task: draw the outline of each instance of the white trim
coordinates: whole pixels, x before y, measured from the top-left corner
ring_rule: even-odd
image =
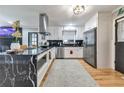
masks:
[[[120,19],[116,21],[119,22],[124,21],[124,18],[122,18]]]

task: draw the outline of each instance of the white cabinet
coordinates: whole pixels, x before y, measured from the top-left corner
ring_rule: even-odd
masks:
[[[80,27],[77,27],[76,41],[77,40],[83,40],[83,38],[84,26]]]
[[[50,34],[52,35],[48,36],[48,39],[51,40],[62,40],[63,38],[63,34],[62,34],[64,30],[64,26],[51,26],[49,27],[48,28],[48,32],[52,33]],[[76,39],[78,40],[82,40],[83,38],[83,36],[84,26],[77,26],[75,27],[77,32],[76,35]]]
[[[52,33],[50,34],[52,35],[48,36],[48,39],[51,40],[62,40],[62,35],[63,27],[55,26],[50,26],[52,27],[48,27],[48,32]]]
[[[93,16],[86,22],[85,27],[85,31],[86,31],[98,26],[98,13],[97,13]]]
[[[40,86],[40,84],[42,80],[44,77],[44,76],[46,73],[50,65],[55,58],[55,48],[56,47],[52,48],[43,53],[41,53],[41,54],[37,56],[37,60],[38,60],[37,62],[43,62],[39,60],[41,60],[42,60],[42,59],[46,54],[46,60],[45,58],[46,62],[40,67],[39,67],[40,68],[36,70],[38,70],[37,73],[37,86]],[[38,65],[36,66],[38,67]],[[37,63],[37,64],[38,64],[39,63]]]
[[[43,78],[47,70],[48,66],[47,60],[48,62],[47,57],[47,53],[45,53],[47,52],[43,53],[37,56],[37,86],[39,86],[41,81]],[[41,64],[43,65],[40,65]]]
[[[54,58],[55,60],[55,47],[50,50],[51,54],[51,56],[52,62]]]
[[[77,56],[77,58],[83,58],[83,47],[77,47],[76,49],[76,53],[75,53]]]
[[[49,27],[48,29],[48,33],[49,32],[52,34],[48,36],[49,41],[50,40],[54,40],[54,35],[55,37],[54,32],[54,28],[53,27]]]
[[[65,47],[64,50],[64,58],[83,58],[83,47]]]

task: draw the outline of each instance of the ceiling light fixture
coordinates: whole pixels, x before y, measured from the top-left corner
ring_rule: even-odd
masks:
[[[75,5],[77,6],[73,7],[73,13],[76,15],[78,15],[82,13],[85,9],[84,5]]]

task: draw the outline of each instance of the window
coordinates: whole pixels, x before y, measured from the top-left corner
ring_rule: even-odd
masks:
[[[76,30],[64,30],[63,33],[63,43],[68,43],[69,41],[73,43],[75,43],[76,35]]]
[[[117,33],[118,42],[124,42],[124,20],[122,20],[118,22],[118,26]]]

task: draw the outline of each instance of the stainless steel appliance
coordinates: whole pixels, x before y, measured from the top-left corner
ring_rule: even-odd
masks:
[[[39,32],[41,35],[41,39],[42,39],[39,45],[42,47],[48,47],[49,44],[48,43],[46,39],[46,36],[51,34],[48,32],[47,31],[48,24],[49,20],[48,19],[48,15],[45,13],[43,13],[39,15]]]
[[[64,58],[64,47],[57,47],[56,50],[56,58]]]
[[[39,33],[45,35],[49,35],[51,33],[47,32],[48,22],[48,17],[46,13],[43,13],[39,15]]]
[[[84,32],[83,36],[84,38],[84,45],[83,52],[83,56],[87,63],[88,63],[94,67],[97,67],[97,62],[96,58],[97,60],[96,56],[97,58],[96,53],[97,53],[96,50],[97,52],[96,47],[96,28],[94,28],[89,30],[85,32]]]

